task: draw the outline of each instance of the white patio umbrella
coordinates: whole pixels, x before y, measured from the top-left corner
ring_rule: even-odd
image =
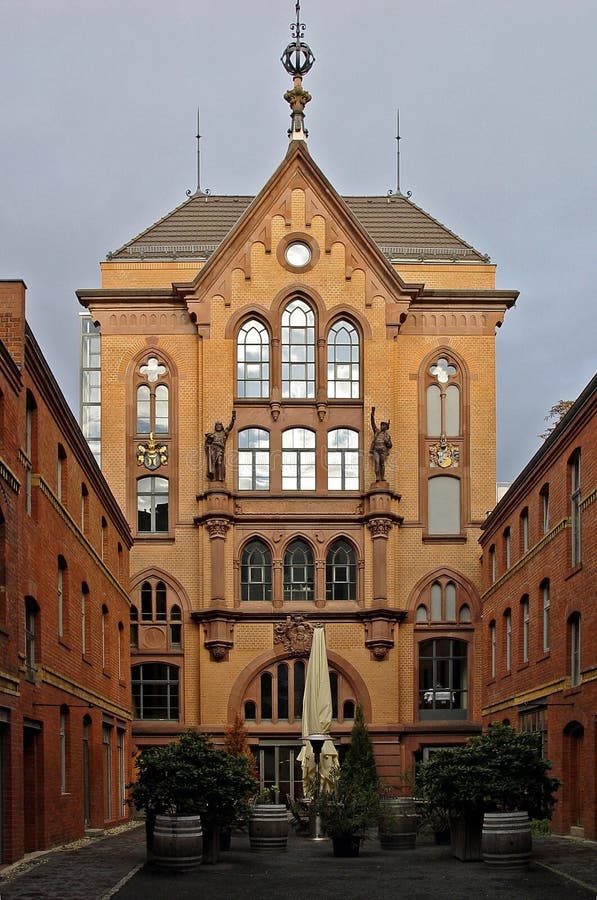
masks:
[[[322,624],[314,627],[313,637],[308,664],[303,698],[302,733],[305,743],[299,754],[298,758],[302,764],[303,782],[305,793],[311,788],[316,771],[315,756],[311,744],[307,739],[309,735],[328,734],[332,724],[332,701],[324,629]],[[330,783],[330,774],[333,768],[338,765],[338,754],[332,741],[328,739],[323,744],[320,757],[320,790]]]

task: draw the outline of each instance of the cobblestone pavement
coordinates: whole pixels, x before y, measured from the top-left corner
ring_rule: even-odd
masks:
[[[535,838],[532,864],[527,872],[495,872],[482,863],[462,863],[451,856],[450,849],[420,840],[413,851],[383,851],[375,838],[366,842],[358,859],[343,860],[332,857],[330,842],[312,842],[308,838],[291,835],[287,854],[251,854],[246,835],[234,835],[231,851],[224,853],[216,866],[203,866],[193,873],[169,874],[145,865],[144,826],[140,826],[46,853],[4,870],[0,875],[0,900],[160,900],[164,898],[214,900],[281,900],[324,900],[383,900],[387,898],[471,900],[597,900],[597,843],[560,837]]]

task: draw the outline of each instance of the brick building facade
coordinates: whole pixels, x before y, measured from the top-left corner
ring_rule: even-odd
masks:
[[[597,839],[597,607],[596,602],[597,482],[597,375],[588,385],[488,517],[482,532],[484,590],[482,596],[484,662],[483,677],[483,722],[508,720],[514,727],[541,733],[545,754],[554,764],[554,774],[562,780],[553,819],[553,829]]]
[[[495,499],[495,333],[518,292],[495,289],[495,265],[403,195],[341,198],[310,156],[302,123],[300,76],[287,97],[293,108],[291,138],[285,158],[257,197],[196,194],[101,263],[102,287],[77,292],[101,340],[101,398],[94,437],[104,473],[134,532],[131,558],[133,736],[139,748],[168,740],[191,725],[219,736],[238,713],[244,717],[265,783],[278,783],[285,795],[300,791],[301,702],[312,623],[325,623],[334,701],[333,738],[346,744],[357,704],[362,706],[372,734],[382,776],[391,782],[434,747],[461,741],[481,728],[480,528]]]
[[[102,827],[128,818],[123,796],[130,755],[130,712],[128,624],[129,616],[128,583],[130,530],[25,320],[25,285],[20,281],[0,281],[0,832],[1,862],[17,861],[23,854],[82,837],[86,827]]]

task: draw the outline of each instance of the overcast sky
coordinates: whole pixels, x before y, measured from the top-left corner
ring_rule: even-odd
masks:
[[[396,107],[401,117],[401,188],[412,191],[414,201],[498,264],[497,287],[521,290],[519,301],[498,333],[498,479],[512,480],[539,446],[544,414],[559,399],[574,399],[595,372],[597,352],[597,64],[596,60],[597,2],[586,0],[302,0],[301,14],[316,61],[304,84],[314,97],[306,110],[311,154],[341,194],[384,194],[396,185]],[[216,193],[257,193],[282,159],[287,146],[288,108],[281,96],[291,84],[278,59],[289,40],[295,0],[227,0],[0,0],[0,278],[20,277],[28,284],[27,318],[72,408],[78,410],[78,305],[74,290],[99,286],[99,260],[186,199],[185,190],[196,188],[196,107],[201,106],[202,186]]]

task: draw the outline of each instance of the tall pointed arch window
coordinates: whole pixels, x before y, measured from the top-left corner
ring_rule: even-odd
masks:
[[[359,335],[355,327],[348,320],[340,320],[333,325],[328,332],[327,347],[327,394],[329,399],[357,399],[360,395],[360,348]]]
[[[256,319],[250,319],[240,328],[237,339],[237,397],[242,398],[268,398],[270,391],[270,344],[268,331],[263,323]]]
[[[284,599],[288,601],[314,600],[314,558],[312,548],[303,540],[297,539],[290,544],[285,553],[284,560]]]
[[[170,417],[169,413],[170,395],[168,383],[169,377],[168,367],[155,356],[151,356],[138,368],[138,383],[136,391],[136,434],[141,435],[147,435],[151,433],[158,435],[167,435],[170,431]]]
[[[295,297],[285,308],[282,314],[281,360],[282,364],[282,398],[287,399],[311,399],[315,397],[315,318],[312,308],[303,300]]]
[[[426,485],[421,481],[422,506],[427,506],[427,535],[459,537],[462,533],[463,515],[462,505],[465,494],[463,488],[464,466],[467,457],[463,417],[466,406],[464,397],[465,375],[462,363],[453,355],[445,351],[427,358],[420,372],[420,385],[419,394],[422,406],[420,423],[422,460],[421,477],[425,471]]]
[[[355,601],[357,597],[357,563],[355,549],[344,538],[334,542],[328,551],[326,558],[326,600],[342,600]]]
[[[263,541],[256,539],[249,542],[243,549],[241,557],[241,600],[272,601],[272,559],[270,550]]]

